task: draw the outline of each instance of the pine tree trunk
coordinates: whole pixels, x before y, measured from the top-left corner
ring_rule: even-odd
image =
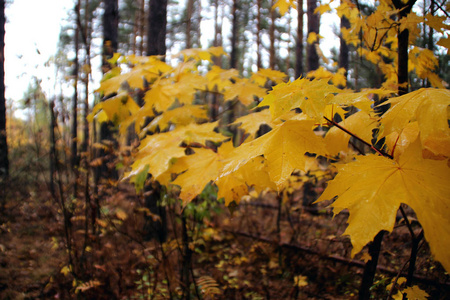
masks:
[[[5,87],[5,74],[4,63],[5,59],[4,55],[5,41],[4,42],[5,34],[5,0],[1,0],[0,9],[1,9],[0,16],[0,181],[2,185],[9,175],[8,145],[7,144],[6,121],[6,110]],[[4,187],[0,185],[0,190],[4,191]]]
[[[232,27],[231,46],[232,48],[230,58],[230,68],[234,68],[237,69],[238,47],[238,28],[239,24],[238,19],[238,0],[233,0],[232,13]]]
[[[77,190],[78,170],[79,162],[77,150],[78,146],[77,136],[78,124],[78,89],[79,67],[79,58],[78,54],[79,50],[79,41],[80,29],[77,21],[76,25],[74,41],[75,47],[75,54],[73,76],[74,74],[74,85],[73,83],[74,90],[72,100],[72,117],[71,140],[71,166],[73,170],[75,175],[74,188],[74,197],[78,196],[77,195]],[[79,16],[80,6],[80,0],[78,1],[75,7],[76,15]]]
[[[220,22],[219,24],[219,0],[215,0],[214,5],[215,8],[214,13],[214,35],[213,46],[216,47],[222,46],[222,26]],[[216,57],[213,57],[213,61],[216,65],[221,66],[222,62],[222,60],[220,56]]]
[[[256,37],[257,57],[257,66],[258,70],[262,68],[262,63],[261,44],[261,5],[262,0],[257,0],[257,28]]]
[[[114,53],[117,52],[118,46],[118,29],[119,19],[118,0],[103,0],[105,8],[103,16],[103,38],[104,36],[103,45],[103,49],[102,54],[103,58],[102,65],[102,70],[104,74],[111,69],[111,67],[107,60],[113,57]]]
[[[185,48],[187,49],[192,48],[192,40],[191,31],[192,19],[194,7],[194,0],[188,0],[186,14],[186,33],[185,31],[186,39],[186,44]]]
[[[340,45],[339,60],[338,64],[339,68],[344,68],[345,70],[345,77],[347,78],[348,71],[349,67],[349,49],[348,45],[343,37],[342,33],[342,29],[346,29],[350,28],[350,24],[348,19],[344,16],[341,17],[341,22],[340,26],[341,30],[340,39]]]
[[[149,0],[149,7],[147,41],[147,56],[156,55],[160,55],[164,56],[166,53],[166,43],[165,45],[167,18],[167,0]]]
[[[408,28],[398,32],[398,75],[399,95],[407,94],[409,89],[408,78],[408,56],[409,36],[409,32]],[[394,3],[395,8],[399,10],[398,17],[400,19],[407,16],[411,12],[412,8],[416,1],[417,0],[409,0],[406,4],[401,0],[392,0],[393,5]]]
[[[84,11],[85,9],[84,29],[84,33],[85,53],[86,57],[85,58],[85,65],[88,66],[88,70],[85,73],[84,83],[85,85],[85,95],[83,123],[83,133],[82,152],[87,152],[89,143],[89,123],[87,117],[89,114],[89,78],[91,70],[90,53],[91,29],[91,20],[90,22],[91,16],[89,10],[89,0],[85,0],[85,4]]]
[[[275,10],[272,9],[270,12],[270,16],[271,20],[269,31],[270,44],[269,55],[269,65],[271,69],[275,69],[276,62],[275,43],[275,25],[276,15]],[[272,8],[275,3],[275,0],[272,0],[271,5]]]
[[[147,56],[156,55],[162,56],[163,60],[166,53],[166,46],[165,41],[167,28],[167,0],[149,0],[148,32],[147,47]],[[152,213],[158,215],[161,219],[156,221],[150,216],[147,217],[144,232],[146,239],[148,240],[156,238],[161,243],[165,242],[167,238],[167,228],[166,211],[164,206],[161,206],[161,187],[156,183],[145,187],[146,192],[145,205]]]
[[[317,0],[307,0],[307,6],[308,28],[308,35],[313,32],[318,35],[319,31],[320,23],[319,14],[315,14],[314,11],[317,7]],[[315,70],[319,68],[319,57],[316,50],[316,46],[318,43],[317,41],[307,45],[307,71],[311,71]]]
[[[297,32],[296,51],[296,60],[295,73],[295,77],[298,78],[302,76],[304,71],[303,64],[303,52],[304,48],[303,39],[303,29],[304,17],[303,4],[303,0],[298,0],[297,6],[298,16]]]
[[[102,68],[104,74],[113,68],[108,61],[108,59],[112,58],[115,52],[117,52],[118,46],[118,27],[119,21],[118,0],[104,0],[104,5],[105,5],[103,17],[103,37]],[[105,157],[107,156],[104,150],[101,150],[100,157],[104,157],[104,162],[97,171],[96,178],[97,183],[100,177],[107,178],[117,178],[117,173],[115,169],[108,168],[108,163],[113,159]],[[100,141],[107,143],[110,149],[111,149],[114,142],[113,135],[113,129],[111,122],[103,122],[100,127]]]

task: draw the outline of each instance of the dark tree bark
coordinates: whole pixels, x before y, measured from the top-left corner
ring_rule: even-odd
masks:
[[[78,157],[78,143],[77,139],[78,125],[78,89],[79,67],[79,58],[78,54],[79,50],[79,41],[80,29],[79,24],[80,23],[76,22],[75,34],[74,38],[75,54],[73,76],[74,74],[74,88],[72,100],[72,117],[71,140],[71,166],[73,170],[75,175],[74,188],[74,197],[78,196],[77,195],[77,188],[79,160]],[[75,12],[78,20],[80,9],[80,0],[78,0],[75,8]]]
[[[257,0],[257,30],[256,34],[257,58],[257,66],[258,70],[262,68],[262,64],[261,45],[261,10],[262,0]]]
[[[232,51],[231,49],[230,62],[230,68],[237,68],[238,52],[238,28],[239,24],[238,19],[238,13],[239,9],[238,4],[239,0],[233,0],[232,13],[232,28],[231,43]]]
[[[349,67],[349,49],[348,45],[343,37],[342,32],[342,28],[346,29],[350,28],[350,23],[348,19],[344,16],[342,16],[341,20],[340,29],[341,27],[340,41],[340,45],[339,60],[338,64],[339,68],[344,68],[345,70],[345,77],[347,78],[348,71]]]
[[[103,25],[103,45],[102,58],[103,56],[102,65],[102,69],[103,73],[108,72],[111,68],[108,59],[112,58],[115,52],[117,52],[118,46],[118,29],[119,19],[118,0],[104,0],[104,4]]]
[[[166,53],[166,42],[165,44],[167,21],[167,0],[149,0],[148,30],[147,47],[147,56],[156,55],[160,55],[164,56]]]
[[[276,14],[275,10],[271,9],[270,13],[270,17],[271,21],[269,31],[270,42],[269,55],[269,65],[271,69],[275,69],[276,61],[275,40],[275,26]],[[272,0],[271,5],[272,8],[275,3],[275,0]]]
[[[214,35],[213,46],[216,47],[222,46],[222,22],[219,23],[219,2],[220,1],[216,0],[214,2],[215,11],[214,9]],[[213,61],[216,65],[221,66],[222,64],[222,60],[221,56],[216,56],[218,57],[213,57]]]
[[[408,57],[409,35],[409,30],[405,29],[401,32],[399,28],[398,39],[398,77],[399,91],[399,95],[407,94],[409,89],[408,78]],[[406,4],[401,0],[391,0],[397,10],[399,8],[398,18],[400,19],[407,16],[411,12],[412,8],[416,1],[417,0],[409,0]]]
[[[147,56],[156,55],[162,56],[163,60],[166,53],[166,45],[165,43],[167,27],[167,0],[149,0],[148,36],[147,49]],[[146,194],[145,201],[145,206],[154,214],[159,216],[161,220],[155,220],[150,216],[147,217],[144,229],[144,236],[146,240],[154,239],[154,238],[158,239],[161,243],[166,241],[167,237],[167,224],[165,207],[161,206],[161,188],[157,182],[153,184],[145,187]]]
[[[314,11],[317,7],[317,0],[307,0],[307,6],[308,28],[308,35],[313,32],[319,35],[320,20],[318,12],[315,15]],[[317,41],[307,45],[307,71],[311,71],[315,70],[319,68],[319,57],[316,50],[316,46],[318,43]]]
[[[105,73],[112,69],[112,67],[108,61],[118,49],[118,27],[119,21],[118,0],[104,0],[103,29],[103,40],[102,63],[102,72]],[[96,183],[100,177],[105,178],[117,178],[117,172],[113,169],[108,167],[108,162],[110,162],[112,158],[107,156],[104,150],[101,150],[100,157],[103,157],[104,161],[100,167],[96,175]],[[103,122],[100,127],[100,141],[107,144],[111,149],[114,142],[112,124],[109,122]]]
[[[8,150],[6,128],[6,110],[5,87],[5,75],[4,62],[5,60],[4,55],[5,41],[4,43],[5,33],[5,0],[1,0],[0,9],[1,9],[0,16],[0,182],[4,182],[9,174],[9,169]],[[0,186],[0,190],[4,191],[4,188]]]
[[[304,17],[303,4],[303,0],[298,0],[297,6],[298,16],[297,34],[296,49],[296,60],[295,73],[295,77],[298,78],[302,76],[304,71],[303,64],[303,53],[304,49],[303,38],[303,29]]]
[[[188,0],[187,6],[186,21],[186,33],[185,31],[186,39],[186,47],[184,48],[192,48],[191,36],[191,32],[192,18],[194,7],[194,0]]]

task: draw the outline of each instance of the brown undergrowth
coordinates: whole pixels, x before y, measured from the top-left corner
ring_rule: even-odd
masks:
[[[189,271],[189,297],[193,299],[357,299],[364,262],[368,257],[366,248],[352,260],[350,256],[351,244],[347,238],[341,236],[346,226],[347,215],[343,213],[333,218],[330,210],[323,205],[317,206],[306,203],[303,187],[292,193],[283,202],[274,194],[269,193],[257,198],[249,198],[231,210],[215,201],[213,193],[194,201],[193,206],[186,208],[188,248],[183,247],[180,204],[167,200],[168,240],[164,243],[145,239],[145,214],[152,215],[145,207],[143,198],[127,185],[102,187],[101,216],[92,224],[86,225],[85,202],[77,199],[72,219],[72,265],[69,264],[61,211],[45,189],[26,194],[11,193],[1,218],[0,249],[0,299],[180,299],[186,282],[180,278],[187,249],[192,253]],[[397,229],[384,238],[376,277],[371,290],[374,299],[386,299],[389,293],[388,287],[409,257],[410,236],[407,228],[400,221]],[[438,263],[434,262],[425,243],[420,247],[414,282],[429,294],[431,299],[449,299],[449,278]],[[421,230],[414,222],[414,212],[408,211],[415,230]]]

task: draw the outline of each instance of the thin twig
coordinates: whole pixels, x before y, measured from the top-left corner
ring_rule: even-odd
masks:
[[[340,125],[336,122],[331,120],[324,116],[324,117],[327,121],[340,129],[353,137],[372,149],[373,150],[380,155],[388,158],[393,159],[393,157],[389,154],[385,152],[382,150],[378,149],[358,136],[351,132],[346,129]]]

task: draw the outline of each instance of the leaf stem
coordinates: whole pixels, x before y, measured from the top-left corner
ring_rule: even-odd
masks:
[[[378,149],[369,143],[365,141],[364,140],[353,133],[349,131],[334,121],[329,119],[328,118],[324,116],[324,117],[327,121],[340,129],[353,137],[372,149],[374,151],[380,155],[387,158],[394,159],[392,158],[394,157],[387,153],[382,150]]]

